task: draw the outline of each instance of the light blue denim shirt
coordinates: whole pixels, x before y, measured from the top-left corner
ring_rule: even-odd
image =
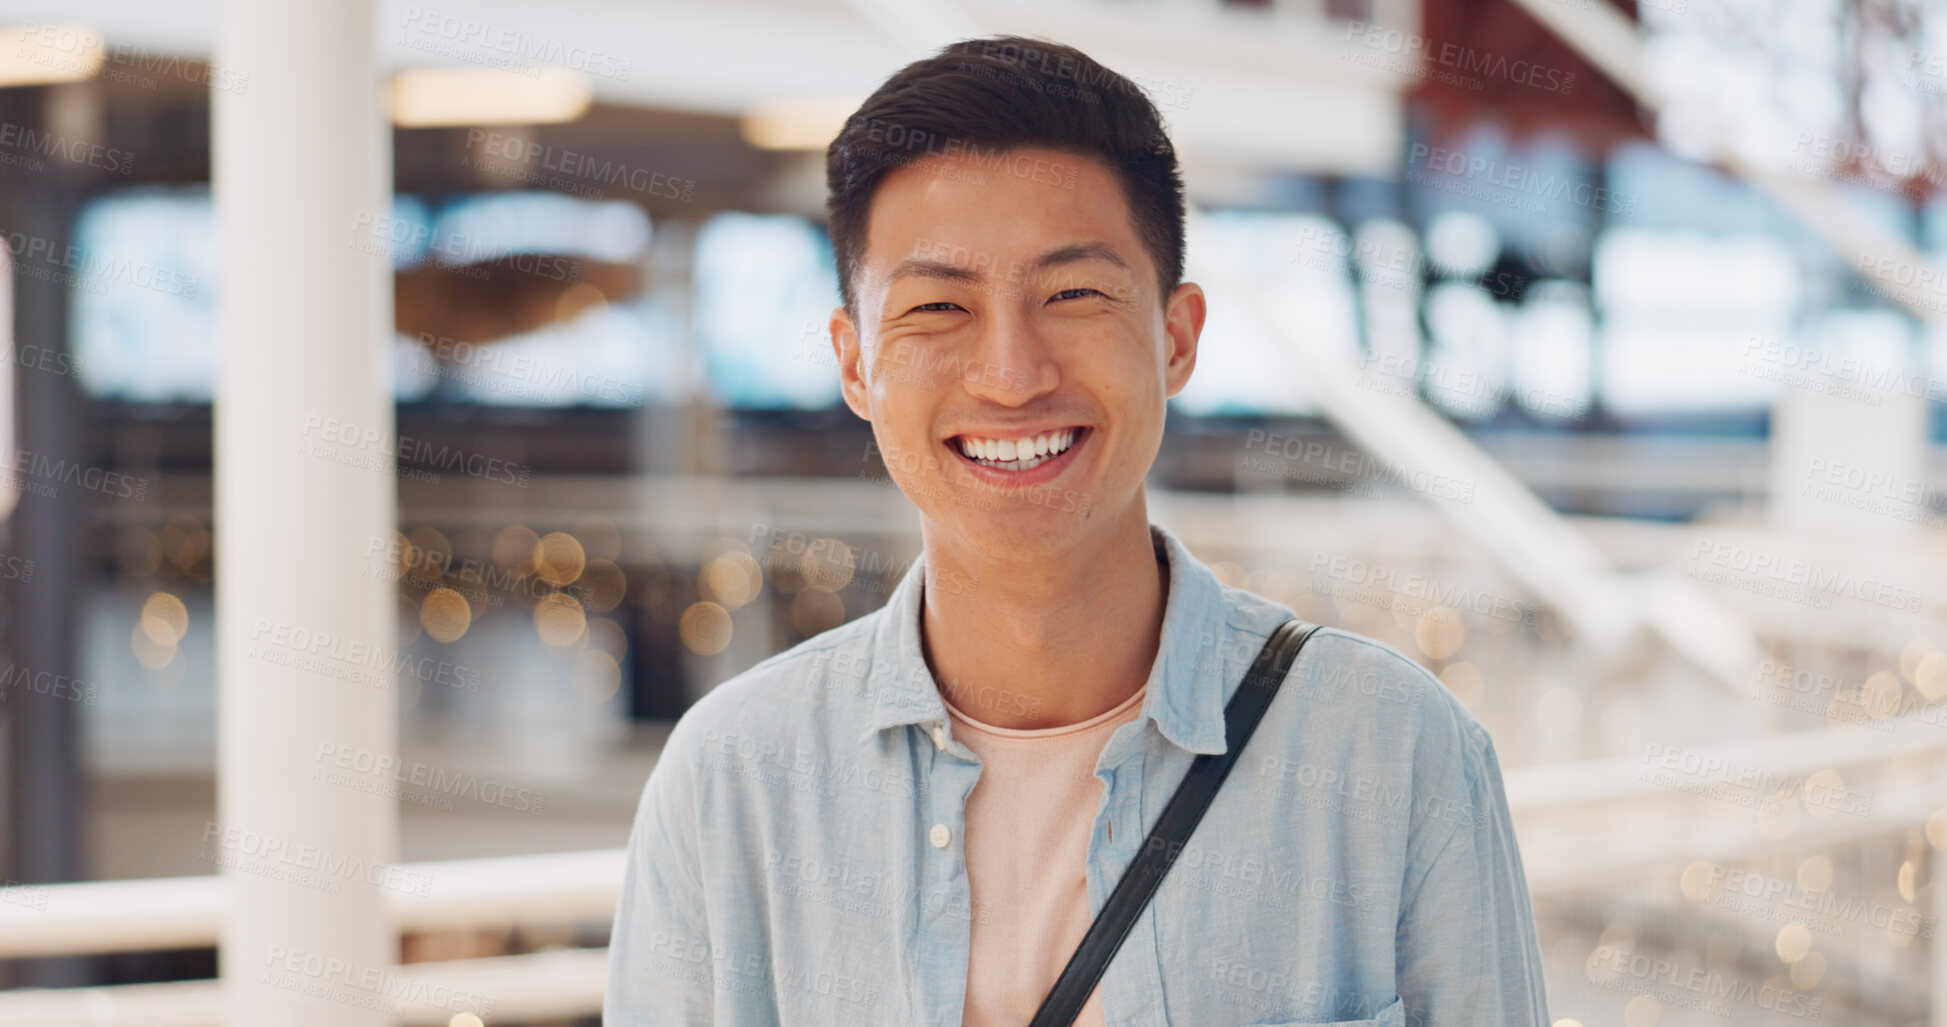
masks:
[[[964,1004],[972,917],[988,915],[972,901],[963,853],[964,805],[980,774],[979,759],[957,739],[920,647],[923,557],[916,559],[884,608],[806,641],[717,686],[682,716],[648,780],[637,813],[610,947],[604,1025],[959,1025]],[[1213,804],[1106,971],[1100,987],[1109,1027],[1295,1025],[1527,1027],[1549,1023],[1532,912],[1492,741],[1472,715],[1420,666],[1380,642],[1327,627],[1308,642]],[[1106,786],[1087,849],[1086,882],[1091,914],[1097,913],[1197,754],[1225,751],[1224,705],[1287,608],[1222,583],[1167,530],[1151,527],[1171,570],[1162,638],[1140,715],[1111,734],[1094,771]]]

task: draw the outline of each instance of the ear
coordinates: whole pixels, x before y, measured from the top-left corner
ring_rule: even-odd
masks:
[[[1185,387],[1194,369],[1200,335],[1206,316],[1206,297],[1198,284],[1186,282],[1178,286],[1169,296],[1165,311],[1165,352],[1164,377],[1167,397],[1174,397]]]
[[[833,309],[828,326],[840,378],[841,389],[847,406],[861,419],[871,421],[869,394],[864,378],[861,340],[851,317],[842,305]]]

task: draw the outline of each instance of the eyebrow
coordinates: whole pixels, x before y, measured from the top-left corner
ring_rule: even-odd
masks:
[[[1086,242],[1064,246],[1047,252],[1026,265],[1029,271],[1043,271],[1059,266],[1090,260],[1106,261],[1126,271],[1130,270],[1128,263],[1110,246],[1101,242]],[[889,285],[903,278],[913,277],[960,282],[977,282],[985,276],[978,271],[942,262],[909,258],[896,265],[886,278]]]

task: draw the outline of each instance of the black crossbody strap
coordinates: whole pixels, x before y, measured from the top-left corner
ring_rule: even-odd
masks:
[[[1030,1023],[1030,1027],[1066,1027],[1075,1019],[1138,917],[1189,839],[1268,707],[1301,648],[1319,626],[1292,617],[1274,630],[1225,708],[1226,748],[1222,754],[1199,754],[1132,861]]]

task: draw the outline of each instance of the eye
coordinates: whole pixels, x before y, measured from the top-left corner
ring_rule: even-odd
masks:
[[[1072,298],[1077,298],[1086,295],[1104,296],[1100,291],[1092,288],[1079,287],[1060,291],[1052,297],[1050,301]]]
[[[957,304],[947,301],[937,301],[916,306],[911,312],[941,312],[956,309],[960,309]]]

